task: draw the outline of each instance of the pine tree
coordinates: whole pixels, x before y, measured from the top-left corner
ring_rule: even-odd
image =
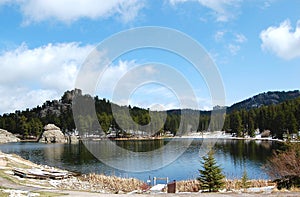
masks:
[[[254,119],[255,115],[253,110],[250,110],[248,114],[248,135],[250,135],[250,137],[255,137],[255,123]]]
[[[212,151],[210,151],[207,156],[204,156],[202,157],[203,161],[201,162],[203,166],[202,165],[203,169],[201,170],[199,170],[200,176],[198,179],[200,181],[202,189],[208,189],[210,193],[211,192],[215,192],[219,190],[224,184],[224,182],[223,180],[225,177],[222,173],[220,166],[218,166],[214,158],[214,152]]]
[[[244,169],[243,175],[241,180],[241,184],[244,189],[248,188],[250,184],[248,180],[249,180],[248,175],[246,169]]]
[[[239,137],[242,137],[243,135],[243,129],[242,120],[239,112],[237,111],[235,111],[232,115],[231,113],[231,117],[230,121],[231,127],[233,133],[237,133],[235,134]]]

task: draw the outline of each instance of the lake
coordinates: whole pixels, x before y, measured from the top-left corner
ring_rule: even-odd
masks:
[[[128,169],[137,169],[142,166],[148,169],[147,165],[157,164],[161,161],[166,161],[170,158],[170,163],[164,167],[144,172],[138,172],[126,171],[114,168],[98,160],[87,148],[96,147],[101,147],[101,154],[112,149],[105,141],[92,141],[86,144],[81,143],[77,144],[48,144],[24,142],[4,144],[0,145],[0,151],[7,153],[15,153],[35,163],[51,166],[55,166],[60,168],[83,173],[102,173],[108,175],[114,175],[122,177],[135,177],[145,181],[150,177],[167,177],[171,180],[179,180],[194,179],[198,177],[198,171],[201,167],[201,159],[199,149],[204,143],[208,143],[212,139],[193,139],[188,147],[181,147],[188,139],[177,139],[175,140],[165,139],[163,140],[148,140],[116,141],[110,143],[116,143],[117,147],[121,147],[125,150],[131,150],[130,155],[123,154],[111,154],[106,158],[113,164],[118,164],[130,165]],[[270,156],[272,156],[272,151],[276,149],[280,146],[279,142],[224,139],[218,139],[214,144],[215,158],[217,162],[221,167],[227,178],[241,178],[245,169],[250,179],[269,179],[269,177],[262,168]],[[155,151],[168,144],[172,147],[163,151]],[[175,160],[173,158],[174,154],[179,153],[180,151],[184,152]],[[126,158],[131,158],[133,162],[128,163]],[[138,153],[137,155],[131,153]]]

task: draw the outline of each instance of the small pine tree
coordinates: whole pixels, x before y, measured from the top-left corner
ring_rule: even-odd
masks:
[[[250,184],[248,180],[249,180],[248,175],[246,169],[245,169],[243,173],[243,175],[241,181],[242,186],[244,189],[248,188]]]
[[[211,192],[216,192],[224,185],[224,181],[223,180],[225,177],[222,173],[220,166],[218,166],[214,158],[214,152],[212,151],[210,151],[207,156],[204,156],[202,157],[203,161],[201,162],[203,166],[202,165],[203,169],[201,170],[199,170],[200,176],[198,179],[200,181],[202,189],[208,189],[210,193]]]

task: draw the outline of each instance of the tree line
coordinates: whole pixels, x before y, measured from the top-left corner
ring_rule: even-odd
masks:
[[[297,134],[299,130],[300,124],[300,98],[295,98],[297,99],[288,100],[282,103],[276,105],[262,106],[258,108],[254,108],[249,110],[242,109],[234,111],[226,115],[226,117],[223,129],[226,131],[233,133],[236,133],[237,136],[242,137],[248,134],[249,136],[253,137],[255,134],[255,130],[259,128],[260,132],[266,130],[270,130],[273,137],[277,138],[282,139],[284,134]]]
[[[120,106],[113,103],[106,99],[101,99],[97,96],[93,97],[89,95],[82,95],[80,91],[76,90],[72,90],[64,93],[60,100],[46,101],[42,106],[38,106],[32,109],[27,109],[23,111],[16,111],[13,113],[7,113],[0,116],[0,127],[25,138],[32,136],[39,136],[45,125],[51,123],[57,125],[65,133],[72,132],[76,129],[81,132],[95,132],[100,130],[107,134],[114,130],[121,134],[125,134],[129,132],[141,131],[154,135],[158,135],[167,131],[175,135],[182,135],[186,132],[197,132],[223,130],[229,133],[234,133],[238,136],[242,136],[247,135],[254,136],[256,129],[265,130],[270,130],[273,136],[278,138],[282,138],[284,133],[297,133],[300,125],[300,98],[291,100],[275,105],[263,106],[249,110],[241,109],[225,114],[224,110],[210,111],[202,111],[186,109],[181,110],[157,111],[128,106]],[[78,116],[73,117],[72,105],[76,105],[76,101],[80,101],[81,107],[76,108]],[[95,109],[96,115],[95,117],[90,114],[90,109],[86,106],[91,106]],[[124,112],[129,111],[129,116]],[[118,111],[118,113],[113,113],[113,111]],[[101,126],[99,129],[99,122]],[[146,128],[144,126],[149,124]],[[75,119],[77,124],[73,120]]]

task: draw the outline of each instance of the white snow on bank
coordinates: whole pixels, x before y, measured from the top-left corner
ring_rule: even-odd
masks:
[[[273,186],[269,186],[265,187],[259,187],[247,188],[247,192],[259,193],[262,192],[267,193],[271,193],[275,187]]]
[[[154,186],[149,190],[152,192],[162,192],[162,190],[167,186],[164,184],[158,184]]]

